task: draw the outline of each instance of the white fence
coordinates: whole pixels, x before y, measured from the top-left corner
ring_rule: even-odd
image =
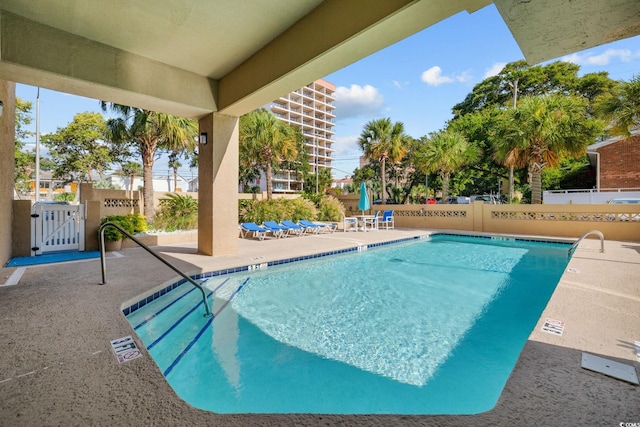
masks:
[[[548,204],[607,204],[611,199],[618,198],[640,198],[640,188],[630,188],[626,189],[602,189],[599,191],[595,189],[571,190],[555,190],[543,192],[543,203]]]
[[[85,247],[85,205],[72,205],[64,203],[50,203],[36,202],[32,208],[32,216],[34,223],[32,227],[31,246],[31,256],[52,252],[67,251],[83,251]]]

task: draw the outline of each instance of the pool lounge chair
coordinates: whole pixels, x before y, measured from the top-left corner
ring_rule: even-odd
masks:
[[[307,232],[310,231],[315,234],[316,234],[322,231],[328,231],[330,227],[325,224],[315,223],[311,221],[307,220],[299,220],[298,224],[307,230]]]
[[[281,226],[287,228],[290,234],[294,234],[299,236],[305,234],[307,230],[303,227],[297,224],[290,220],[285,220],[281,221]]]
[[[262,241],[266,235],[271,231],[264,227],[259,226],[253,222],[240,223],[241,229],[241,234],[243,238],[249,235],[253,234],[253,237],[257,238]]]
[[[289,234],[289,229],[286,227],[274,221],[264,221],[262,225],[267,228],[278,237],[284,237]]]
[[[380,219],[378,226],[380,227],[384,226],[387,229],[394,229],[394,223],[393,210],[385,210],[383,213],[382,219]]]
[[[277,238],[285,237],[287,230],[276,222],[274,221],[264,221],[262,225],[262,227],[267,228],[272,235]]]

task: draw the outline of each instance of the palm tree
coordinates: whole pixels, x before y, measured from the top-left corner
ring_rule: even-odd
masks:
[[[586,102],[576,97],[557,95],[522,97],[516,109],[507,110],[497,124],[494,145],[496,152],[496,157],[502,159],[505,164],[528,169],[532,193],[531,204],[538,204],[542,203],[541,172],[546,167],[557,167],[563,157],[578,157],[586,153],[586,148],[602,131],[602,122],[589,117]]]
[[[297,130],[278,119],[272,113],[265,109],[259,109],[240,117],[239,142],[241,169],[257,167],[265,173],[267,188],[267,199],[271,199],[273,190],[272,185],[272,176],[274,168],[278,168],[282,161],[293,161],[297,155],[298,135]]]
[[[470,143],[462,133],[454,130],[450,129],[430,134],[429,138],[424,137],[420,139],[422,143],[417,148],[414,161],[417,168],[426,174],[434,173],[438,173],[442,180],[442,203],[448,203],[449,189],[449,183],[451,174],[461,169],[464,165],[475,162],[479,158],[481,153],[479,149]]]
[[[103,101],[101,105],[104,112],[108,109],[120,116],[107,121],[107,134],[110,141],[116,143],[133,145],[141,155],[143,168],[143,185],[144,213],[148,221],[152,221],[155,215],[154,204],[152,170],[155,158],[155,154],[158,149],[175,150],[194,150],[198,126],[195,121],[170,115],[117,104],[110,104]]]
[[[596,111],[602,115],[613,123],[613,133],[629,136],[631,129],[640,125],[640,75],[636,75],[628,82],[621,82],[617,89],[612,93],[601,97],[596,104]]]
[[[175,193],[177,190],[177,182],[178,170],[182,165],[183,164],[179,161],[179,157],[180,153],[176,150],[173,150],[169,156],[168,165],[169,168],[173,169],[174,191]]]
[[[404,126],[402,122],[392,123],[390,118],[384,118],[370,121],[366,124],[360,136],[358,142],[366,157],[379,162],[381,167],[381,180],[382,200],[387,201],[386,188],[386,166],[387,160],[393,164],[401,160],[404,156],[407,150],[406,139],[408,138],[404,132]]]
[[[122,165],[121,169],[123,174],[128,175],[130,180],[129,183],[129,191],[133,191],[133,186],[136,175],[140,175],[143,169],[139,163],[130,161]]]

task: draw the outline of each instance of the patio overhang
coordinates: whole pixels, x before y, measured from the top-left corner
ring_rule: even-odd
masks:
[[[90,0],[79,2],[59,2],[44,0],[5,0],[0,7],[0,78],[84,96],[195,118],[214,112],[238,116],[462,11],[471,13],[490,4],[489,0],[444,1],[404,0],[302,0],[294,2],[283,0],[253,0],[249,3],[196,0],[185,2],[166,0],[136,4]],[[614,0],[603,2],[576,0],[570,2],[505,0],[495,0],[495,4],[522,50],[527,62],[535,63],[640,33],[640,3],[634,0]]]

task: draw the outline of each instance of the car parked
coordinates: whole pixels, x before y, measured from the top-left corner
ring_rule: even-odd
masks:
[[[640,198],[615,198],[611,200],[607,203],[612,204],[640,204]]]
[[[478,201],[482,201],[486,204],[500,204],[501,202],[500,198],[496,195],[490,194],[486,194],[484,195],[473,195],[470,197],[470,201],[473,202]]]

